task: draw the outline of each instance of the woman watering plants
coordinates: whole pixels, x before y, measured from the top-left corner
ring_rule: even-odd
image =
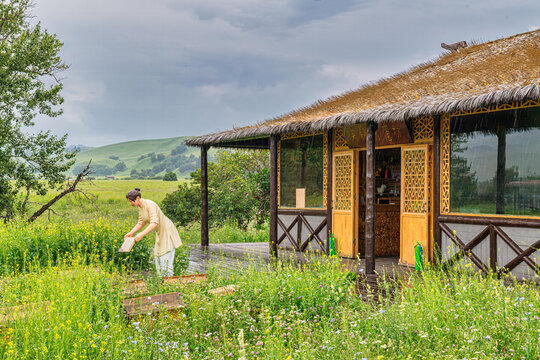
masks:
[[[156,270],[159,276],[173,276],[175,249],[182,245],[182,243],[178,232],[172,221],[166,217],[156,203],[150,200],[141,198],[141,193],[139,188],[135,188],[127,193],[126,197],[129,201],[130,205],[139,207],[139,218],[138,222],[135,226],[125,237],[131,237],[140,230],[148,223],[147,227],[136,235],[134,240],[137,242],[153,230],[157,231],[156,232],[154,251]]]

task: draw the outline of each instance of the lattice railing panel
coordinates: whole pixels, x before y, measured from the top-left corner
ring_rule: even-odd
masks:
[[[335,174],[334,193],[335,198],[334,201],[334,210],[352,210],[352,154],[348,154],[346,155],[336,155],[334,159],[334,170]]]
[[[341,128],[335,128],[334,131],[334,150],[337,151],[349,150],[350,149],[346,140],[343,134],[343,129]]]
[[[425,116],[414,119],[413,124],[413,136],[414,142],[418,142],[430,140],[434,137],[433,136],[434,120],[432,116]]]
[[[441,129],[440,140],[441,142],[440,147],[441,151],[440,158],[440,170],[441,184],[440,188],[441,194],[440,205],[441,209],[441,213],[448,213],[450,210],[450,114],[444,114],[441,118]]]
[[[407,150],[403,152],[403,192],[404,190],[403,199],[403,211],[410,213],[423,213],[427,211],[426,204],[426,149],[419,149],[417,150]]]

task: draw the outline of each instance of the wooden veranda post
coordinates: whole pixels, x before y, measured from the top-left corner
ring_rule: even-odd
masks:
[[[365,223],[365,274],[373,274],[375,267],[375,209],[375,174],[374,170],[375,166],[375,132],[377,129],[377,123],[370,121],[367,124],[366,139],[366,200]]]
[[[208,146],[201,146],[201,246],[206,248],[209,244],[208,221],[208,177],[207,154]]]
[[[440,138],[440,116],[434,116],[433,137],[433,243],[434,247],[433,249],[434,263],[440,263],[442,252],[441,231],[439,223],[440,209],[440,161],[441,157]]]
[[[327,196],[327,234],[326,249],[326,253],[329,254],[329,249],[330,237],[332,233],[332,185],[333,174],[332,176],[333,168],[332,169],[333,161],[333,131],[329,130],[327,133]]]
[[[277,143],[279,139],[277,135],[271,135],[269,139],[270,163],[270,223],[269,234],[270,252],[274,257],[278,257],[277,234],[277,216],[278,201],[277,181],[278,183],[277,174],[278,167],[277,160]]]
[[[504,201],[505,183],[506,161],[506,129],[504,125],[500,125],[496,127],[497,140],[498,138],[497,155],[496,184],[496,214],[504,214]]]

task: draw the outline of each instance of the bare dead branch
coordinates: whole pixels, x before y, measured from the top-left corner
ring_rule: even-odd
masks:
[[[86,167],[80,172],[75,180],[71,183],[68,182],[68,187],[63,191],[52,199],[38,210],[28,219],[28,223],[32,223],[35,220],[47,210],[55,203],[64,196],[77,190],[76,187],[79,182],[86,176],[90,173],[90,169],[91,159]]]

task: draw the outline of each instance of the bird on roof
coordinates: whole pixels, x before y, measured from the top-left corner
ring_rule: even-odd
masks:
[[[456,51],[461,48],[467,47],[467,42],[465,41],[462,41],[454,43],[451,44],[441,43],[441,47],[444,49],[452,51]]]

